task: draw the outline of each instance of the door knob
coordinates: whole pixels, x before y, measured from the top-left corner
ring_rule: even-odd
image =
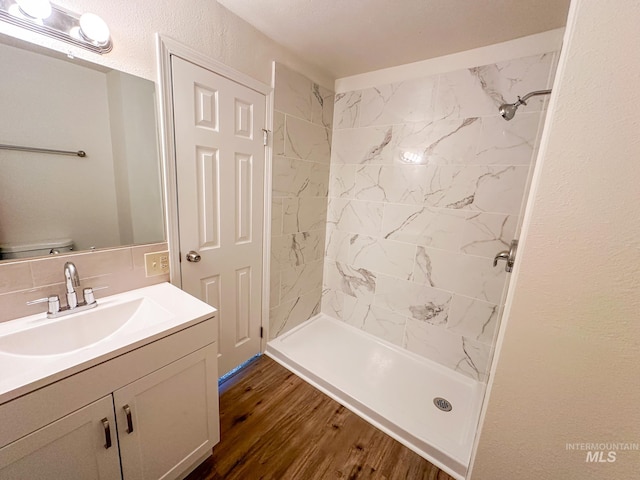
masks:
[[[502,251],[497,254],[494,258],[493,262],[493,266],[496,267],[499,260],[506,260],[505,271],[507,272],[511,272],[514,264],[518,245],[518,240],[513,240],[510,246],[510,250],[506,251]]]
[[[201,258],[200,254],[195,251],[191,250],[193,251],[189,251],[186,256],[187,261],[196,263],[199,262],[200,262]]]

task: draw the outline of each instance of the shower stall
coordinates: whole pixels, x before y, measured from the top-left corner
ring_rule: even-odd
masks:
[[[469,463],[509,278],[503,263],[494,267],[494,258],[518,237],[520,220],[537,151],[558,52],[553,51],[379,86],[373,74],[367,88],[334,94],[278,63],[274,70],[275,91],[270,316],[268,354],[456,478],[464,479]]]

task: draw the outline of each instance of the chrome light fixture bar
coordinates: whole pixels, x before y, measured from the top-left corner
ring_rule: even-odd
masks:
[[[112,50],[112,43],[108,27],[104,21],[95,14],[87,13],[80,15],[51,4],[46,0],[0,0],[0,20],[13,25],[86,49],[99,54],[105,54]]]

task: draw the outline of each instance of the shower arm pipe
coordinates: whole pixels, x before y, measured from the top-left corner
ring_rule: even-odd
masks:
[[[518,103],[526,105],[526,101],[530,98],[534,96],[545,95],[550,94],[552,90],[550,89],[546,89],[548,90],[544,90],[534,91],[527,94],[523,97],[518,97]]]

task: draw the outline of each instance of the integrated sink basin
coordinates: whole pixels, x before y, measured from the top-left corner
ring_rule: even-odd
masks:
[[[24,394],[144,346],[209,319],[215,315],[216,309],[193,297],[167,282],[97,299],[98,307],[56,318],[47,318],[46,312],[0,323],[0,404]]]
[[[174,315],[149,298],[143,297],[121,302],[108,301],[101,303],[93,310],[86,311],[52,320],[36,322],[30,327],[11,334],[0,336],[0,352],[16,355],[38,356],[62,354],[90,346],[120,333],[124,334],[133,329],[138,330],[155,322],[162,322],[170,319]]]

